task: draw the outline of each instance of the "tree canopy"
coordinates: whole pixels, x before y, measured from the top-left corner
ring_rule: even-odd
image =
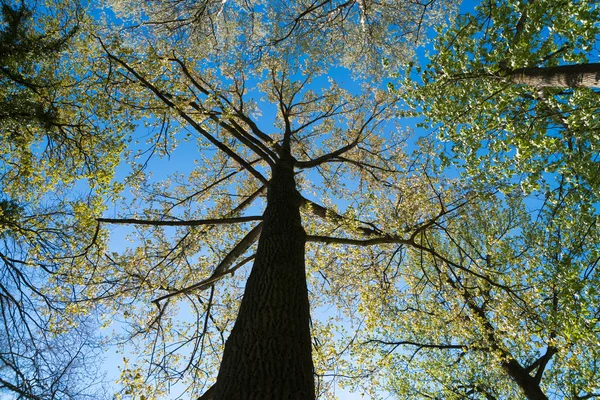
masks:
[[[402,398],[470,398],[585,399],[599,396],[597,358],[599,297],[596,268],[598,263],[598,119],[597,66],[598,6],[589,2],[533,2],[485,1],[440,32],[428,65],[416,68],[413,77],[403,89],[403,96],[443,145],[442,162],[453,167],[474,189],[498,191],[494,196],[469,207],[466,213],[427,233],[423,239],[434,245],[447,261],[413,253],[405,277],[406,288],[390,310],[402,311],[403,318],[390,317],[390,329],[373,342],[383,344],[385,349],[408,349],[389,364],[396,378],[389,380],[392,391]]]
[[[0,143],[0,394],[26,399],[73,399],[99,396],[102,388],[98,385],[96,337],[91,330],[94,325],[91,317],[77,310],[76,293],[65,286],[59,271],[66,263],[79,270],[87,263],[86,251],[94,236],[93,214],[102,211],[102,197],[109,193],[113,171],[122,147],[120,130],[126,123],[110,115],[109,105],[98,92],[101,84],[90,68],[91,60],[82,26],[86,20],[77,2],[57,1],[42,6],[30,1],[0,1]]]
[[[318,298],[329,273],[325,262],[354,246],[412,242],[412,234],[432,218],[443,218],[447,212],[432,204],[430,185],[417,171],[427,165],[410,161],[401,150],[404,134],[383,130],[394,114],[396,95],[384,89],[385,68],[396,68],[411,56],[411,43],[423,38],[426,28],[441,20],[440,10],[446,3],[381,2],[206,2],[144,3],[115,2],[112,7],[126,23],[98,35],[118,95],[146,115],[155,130],[148,146],[156,153],[178,159],[182,146],[197,148],[198,152],[185,174],[176,174],[163,180],[147,178],[152,164],[145,153],[133,154],[132,174],[126,184],[135,191],[132,202],[117,215],[97,219],[103,227],[124,223],[134,228],[132,248],[102,257],[84,284],[90,298],[101,299],[128,328],[124,340],[136,339],[138,363],[122,370],[123,396],[158,396],[176,382],[185,381],[189,396],[201,395],[216,377],[215,398],[315,398],[313,369],[322,377],[326,376],[325,354],[313,368],[311,331],[306,273],[309,280],[313,308],[328,297]],[[356,253],[356,263],[369,263],[373,252]],[[318,379],[316,392],[326,393],[327,379]],[[424,187],[423,192],[407,195],[410,185]],[[394,257],[394,246],[387,246],[381,257]],[[407,200],[422,198],[418,211]],[[340,243],[336,246],[313,247],[312,243]],[[178,319],[181,312],[190,313],[192,318]],[[313,335],[321,336],[313,322]],[[253,261],[252,270],[243,267]],[[339,201],[347,204],[337,210]]]
[[[52,6],[3,2],[3,24],[0,31],[2,159],[2,277],[0,289],[6,340],[1,339],[0,387],[26,398],[82,397],[90,393],[68,384],[85,370],[85,360],[66,349],[89,349],[95,339],[87,324],[97,315],[124,356],[116,398],[271,399],[335,398],[336,384],[354,388],[373,398],[438,399],[588,399],[600,397],[598,359],[600,332],[598,197],[598,8],[593,2],[484,0],[470,13],[454,16],[454,1],[354,0],[292,1],[254,0],[148,1],[110,0],[93,13],[77,4],[58,0]],[[428,64],[415,66],[417,47],[431,38],[433,28],[437,31]],[[416,139],[404,115],[418,116],[431,134]],[[30,354],[44,354],[42,365]]]
[[[439,130],[439,136],[453,143],[452,150],[471,176],[481,172],[481,181],[504,185],[516,177],[524,191],[556,192],[557,187],[576,192],[577,201],[592,204],[597,202],[598,186],[598,125],[597,78],[599,69],[597,43],[600,27],[598,6],[584,1],[533,2],[483,1],[472,13],[463,15],[436,40],[436,51],[432,54],[430,64],[422,69],[422,84],[407,96],[407,101],[421,108],[429,124]]]

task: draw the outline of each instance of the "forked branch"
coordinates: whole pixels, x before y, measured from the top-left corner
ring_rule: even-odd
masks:
[[[223,259],[215,269],[210,277],[202,281],[167,294],[156,299],[152,302],[158,305],[162,301],[178,295],[188,293],[192,291],[198,291],[205,290],[212,286],[212,285],[226,275],[232,273],[236,270],[250,261],[254,259],[254,255],[246,258],[231,268],[229,267],[254,244],[258,239],[262,230],[262,223],[260,223],[250,231],[246,235]]]
[[[106,47],[100,38],[98,38],[102,47],[109,58],[127,70],[143,86],[147,88],[154,93],[157,98],[167,106],[172,109],[184,120],[191,125],[194,129],[227,155],[237,162],[262,183],[268,186],[268,180],[259,172],[251,166],[249,162],[236,153],[236,152],[207,131],[195,120],[175,103],[169,99],[170,95],[163,93],[160,89],[150,82],[126,62],[112,54]]]

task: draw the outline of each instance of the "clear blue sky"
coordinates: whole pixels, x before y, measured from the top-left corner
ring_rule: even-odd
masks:
[[[157,180],[177,171],[184,172],[189,169],[190,159],[194,159],[197,152],[196,146],[184,145],[183,149],[179,149],[177,155],[161,160],[153,160],[152,170],[155,174]],[[133,358],[133,354],[117,354],[113,351],[109,351],[104,366],[107,372],[107,377],[109,381],[113,381],[118,377],[119,373],[118,366],[122,365],[122,359],[124,355]],[[118,227],[113,230],[113,234],[111,238],[115,251],[119,251],[123,250],[123,238],[128,229],[122,227]],[[336,387],[336,393],[340,400],[353,400],[369,398],[368,396],[363,397],[360,393],[351,393]],[[472,9],[474,2],[470,0],[462,4],[461,11]],[[127,172],[128,168],[123,165],[118,174],[118,178],[122,178]],[[105,216],[112,217],[116,216],[115,211],[119,210],[109,208]],[[424,49],[419,50],[419,59],[423,60]],[[145,135],[144,130],[138,130],[136,134],[141,136]],[[269,112],[264,112],[264,119],[270,119]],[[173,398],[177,395],[174,389]],[[105,334],[111,334],[108,330]]]

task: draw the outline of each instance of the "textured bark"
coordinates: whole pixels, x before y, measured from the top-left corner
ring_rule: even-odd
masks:
[[[511,71],[509,75],[512,82],[520,84],[524,84],[537,87],[579,87],[600,88],[600,63],[592,63],[590,64],[581,64],[542,68],[532,67],[534,68],[523,68]]]
[[[267,194],[267,204],[254,265],[246,285],[245,292],[235,325],[226,343],[223,358],[212,398],[216,400],[282,400],[291,399],[314,400],[315,396],[310,329],[310,318],[304,259],[306,235],[302,226],[299,209],[301,198],[295,187],[292,160],[280,161],[275,165]]]

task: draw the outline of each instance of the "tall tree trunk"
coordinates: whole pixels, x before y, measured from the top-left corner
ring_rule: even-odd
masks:
[[[581,64],[542,68],[535,67],[529,68],[522,68],[510,71],[509,78],[513,83],[524,84],[537,87],[579,87],[600,88],[600,63],[593,63],[589,64]]]
[[[301,198],[296,189],[293,168],[293,160],[289,155],[286,159],[280,160],[273,169],[267,196],[267,205],[264,215],[262,232],[259,241],[254,265],[246,285],[245,291],[236,322],[226,343],[222,361],[213,395],[214,400],[292,400],[315,400],[315,395],[310,328],[310,316],[304,259],[306,235],[301,223],[300,212]]]

